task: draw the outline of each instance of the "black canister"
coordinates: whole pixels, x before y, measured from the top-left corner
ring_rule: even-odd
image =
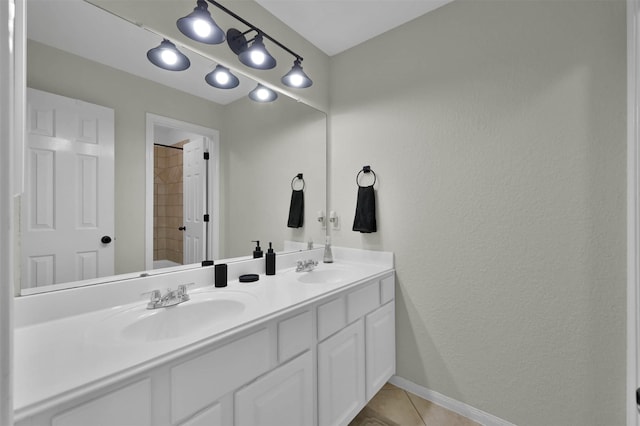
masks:
[[[214,279],[215,287],[227,287],[227,264],[216,264],[214,267]]]

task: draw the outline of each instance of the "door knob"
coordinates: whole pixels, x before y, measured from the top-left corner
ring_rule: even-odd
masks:
[[[112,240],[113,239],[109,236],[104,236],[101,238],[101,242],[104,244],[109,244]]]
[[[178,230],[183,231],[187,230],[186,229],[186,226],[182,226],[178,228]]]

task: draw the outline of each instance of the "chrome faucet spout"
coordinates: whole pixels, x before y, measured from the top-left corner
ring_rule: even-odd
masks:
[[[313,270],[318,265],[318,261],[316,261],[312,259],[307,259],[309,260],[299,260],[297,261],[296,272],[309,272]]]
[[[168,290],[163,296],[159,290],[152,291],[149,303],[147,305],[147,309],[155,309],[165,307],[174,306],[189,300],[190,298],[187,292],[187,285],[179,285],[177,290],[166,289]]]

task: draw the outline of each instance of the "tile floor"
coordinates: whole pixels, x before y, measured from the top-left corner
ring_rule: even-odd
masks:
[[[391,384],[387,383],[374,397],[348,426],[480,426],[479,424],[465,417],[437,405]]]

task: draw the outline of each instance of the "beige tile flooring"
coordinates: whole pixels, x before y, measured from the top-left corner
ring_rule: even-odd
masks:
[[[387,383],[373,398],[348,426],[480,426],[479,424],[465,417],[437,405],[391,384]]]

